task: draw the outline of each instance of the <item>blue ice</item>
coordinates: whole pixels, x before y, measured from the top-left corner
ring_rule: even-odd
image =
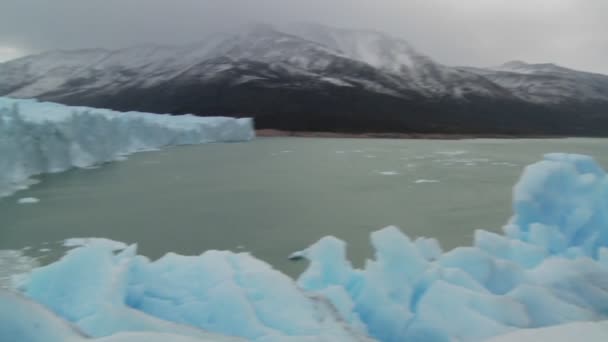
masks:
[[[417,341],[421,342],[482,341],[523,329],[548,327],[572,322],[608,320],[608,177],[592,158],[580,155],[549,154],[541,161],[527,167],[514,189],[513,216],[504,228],[504,235],[477,230],[473,245],[444,252],[436,240],[424,238],[412,239],[394,226],[370,234],[375,256],[361,268],[354,267],[346,258],[346,243],[334,237],[326,237],[296,254],[309,260],[309,268],[295,281],[246,253],[209,251],[197,256],[167,255],[155,262],[138,255],[134,245],[115,252],[108,244],[91,243],[74,249],[57,262],[34,270],[16,286],[25,297],[54,313],[40,317],[41,321],[53,320],[67,324],[89,338],[115,337],[125,333],[172,334],[199,340],[221,336],[252,341]],[[0,321],[0,341],[12,332]],[[13,311],[2,304],[0,312],[5,317]],[[27,324],[29,318],[25,315],[10,318]],[[33,304],[21,299],[25,311]]]

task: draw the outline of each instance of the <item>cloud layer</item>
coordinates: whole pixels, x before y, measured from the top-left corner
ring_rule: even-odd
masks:
[[[608,65],[605,61],[608,50],[608,1],[601,0],[306,0],[88,0],[3,0],[0,4],[0,60],[7,58],[9,50],[29,53],[58,48],[106,47],[113,48],[145,43],[184,43],[199,40],[211,31],[219,31],[251,22],[285,23],[289,22],[310,21],[343,27],[366,28],[384,31],[408,40],[421,51],[446,64],[486,66],[499,64],[509,60],[520,59],[532,62],[552,62],[580,69],[608,73]]]

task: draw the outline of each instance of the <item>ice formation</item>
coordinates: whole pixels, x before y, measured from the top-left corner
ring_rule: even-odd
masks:
[[[254,134],[251,120],[219,117],[203,118],[188,115],[184,116],[156,115],[135,112],[123,113],[108,110],[83,107],[72,107],[51,103],[38,102],[34,100],[19,100],[0,97],[0,170],[0,197],[5,196],[25,186],[30,177],[37,174],[62,171],[74,167],[86,167],[119,159],[127,154],[174,145],[195,144],[213,142],[243,141],[252,139]]]
[[[127,332],[115,334],[108,337],[96,339],[90,338],[75,327],[55,315],[39,304],[27,300],[16,294],[0,290],[0,329],[0,340],[4,342],[77,342],[95,341],[100,342],[226,342],[236,342],[243,341],[242,339],[219,336],[192,329],[195,338],[177,334],[152,332]],[[172,325],[172,329],[177,330],[181,328],[177,325]],[[11,310],[1,310],[9,307]]]
[[[443,252],[436,240],[423,238],[412,240],[393,226],[370,234],[376,256],[361,269],[354,268],[346,258],[346,244],[335,237],[327,237],[293,256],[308,258],[310,265],[296,282],[248,254],[214,251],[191,257],[169,254],[155,262],[136,255],[136,245],[115,252],[112,244],[92,242],[72,250],[58,262],[36,269],[16,285],[25,296],[43,305],[93,338],[120,336],[126,332],[177,334],[186,338],[207,338],[200,333],[237,337],[250,341],[358,341],[375,340],[385,342],[410,341],[422,342],[475,341],[523,341],[525,336],[553,336],[555,329],[577,330],[581,323],[555,328],[520,331],[577,322],[608,320],[608,179],[604,171],[589,157],[578,155],[550,154],[542,161],[528,167],[514,190],[514,216],[504,228],[504,235],[477,230],[473,246]],[[581,338],[600,336],[605,323],[577,334]],[[0,341],[8,329],[0,319]]]
[[[572,323],[546,328],[520,330],[512,333],[496,337],[487,342],[570,342],[574,341],[595,342],[604,342],[608,341],[608,321],[602,322],[582,322]]]
[[[35,204],[40,202],[41,201],[37,198],[31,197],[27,197],[25,198],[21,198],[17,200],[17,203],[20,204]]]

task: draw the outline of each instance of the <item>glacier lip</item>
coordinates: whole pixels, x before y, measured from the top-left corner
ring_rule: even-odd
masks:
[[[198,256],[184,256],[170,253],[154,261],[137,254],[137,247],[95,239],[80,242],[60,260],[16,278],[15,288],[28,298],[44,306],[55,314],[52,319],[58,322],[68,322],[92,338],[113,340],[143,334],[151,340],[167,334],[180,335],[185,340],[224,336],[251,341],[268,342],[377,341],[462,342],[523,340],[529,338],[576,333],[580,338],[602,336],[604,323],[592,326],[581,322],[608,321],[608,175],[591,157],[571,154],[547,154],[543,160],[527,167],[514,189],[513,204],[514,215],[504,228],[504,235],[477,230],[473,245],[444,252],[436,240],[423,238],[412,240],[394,226],[370,234],[376,256],[358,270],[346,259],[346,243],[330,235],[292,256],[310,260],[309,267],[296,282],[249,254],[224,251],[208,251]],[[8,317],[18,326],[27,325],[29,301],[0,307],[0,317]],[[0,319],[0,340],[17,332]],[[22,316],[12,317],[13,306],[25,312]],[[41,326],[57,327],[45,319]],[[0,293],[0,301],[14,298]]]
[[[163,115],[134,112],[123,113],[110,110],[84,107],[71,107],[53,103],[46,103],[33,100],[20,100],[0,97],[0,170],[0,197],[9,195],[27,186],[29,177],[39,174],[63,171],[75,167],[83,168],[106,162],[122,159],[126,155],[136,152],[156,149],[168,146],[217,142],[227,142],[246,141],[254,137],[253,123],[251,119],[238,119],[223,117],[196,117],[191,115],[179,116]]]

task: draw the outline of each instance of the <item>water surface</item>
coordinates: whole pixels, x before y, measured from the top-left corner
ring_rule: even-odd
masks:
[[[293,276],[303,269],[303,264],[295,264],[285,259],[291,252],[302,249],[325,235],[334,235],[348,242],[348,255],[358,264],[370,256],[369,233],[388,225],[397,225],[412,237],[425,236],[438,238],[445,249],[471,244],[474,229],[498,231],[510,216],[511,189],[525,165],[538,160],[545,153],[558,151],[591,154],[606,166],[608,140],[594,139],[520,140],[473,140],[451,141],[298,138],[261,138],[249,143],[203,145],[171,148],[163,151],[133,155],[127,161],[112,163],[93,170],[76,170],[40,177],[41,183],[0,201],[0,250],[28,248],[27,254],[50,260],[62,254],[61,241],[73,237],[102,237],[138,244],[140,253],[155,259],[170,251],[191,255],[210,249],[246,250]],[[27,197],[38,198],[41,202],[33,204],[17,204],[18,200]]]

